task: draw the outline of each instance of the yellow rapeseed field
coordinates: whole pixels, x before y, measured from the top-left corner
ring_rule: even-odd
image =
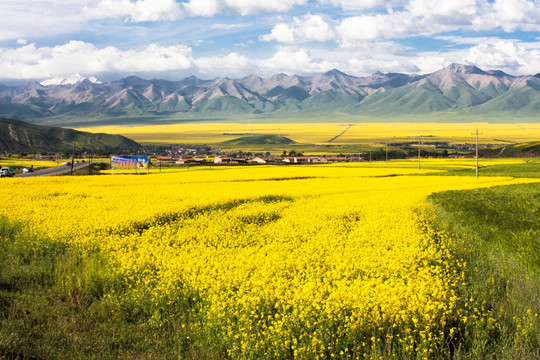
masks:
[[[325,144],[348,128],[349,123],[320,123],[316,124],[298,123],[240,123],[218,122],[214,123],[193,123],[162,125],[126,126],[116,125],[86,128],[79,129],[96,133],[101,132],[124,135],[142,143],[149,143],[214,144],[243,136],[264,134],[284,136],[302,144]],[[540,127],[539,123],[513,124],[473,123],[351,123],[351,127],[340,137],[331,142],[335,145],[346,145],[371,144],[383,142],[410,141],[416,141],[420,135],[425,142],[444,141],[459,143],[475,143],[473,132],[479,127],[481,134],[479,143],[504,143],[533,141],[537,140],[540,134]]]
[[[196,321],[185,318],[186,339],[196,346],[211,338],[233,358],[356,358],[375,354],[429,358],[453,340],[464,323],[473,321],[489,330],[496,322],[487,309],[468,309],[456,291],[457,284],[464,281],[461,261],[454,258],[444,244],[452,240],[442,233],[437,234],[422,220],[426,197],[433,192],[529,182],[536,180],[499,177],[418,176],[418,170],[396,162],[387,167],[363,165],[282,166],[198,168],[144,175],[3,179],[3,204],[0,215],[19,222],[43,241],[62,241],[88,254],[98,251],[104,255],[115,273],[122,278],[132,298],[150,302],[156,309],[186,307],[199,316]],[[433,160],[431,165],[437,167],[442,160]],[[155,321],[159,322],[160,313],[156,310]]]

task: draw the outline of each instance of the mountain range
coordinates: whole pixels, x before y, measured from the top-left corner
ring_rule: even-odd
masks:
[[[85,78],[77,74],[66,79],[54,79],[15,86],[0,85],[0,116],[26,120],[35,123],[51,123],[60,124],[71,120],[108,123],[116,123],[121,119],[170,117],[178,120],[209,119],[239,117],[282,117],[319,114],[332,115],[338,114],[380,116],[448,114],[507,117],[511,122],[514,117],[538,119],[540,108],[540,74],[524,76],[513,76],[497,70],[486,71],[473,66],[453,64],[431,74],[417,75],[378,72],[366,77],[355,77],[336,70],[309,77],[279,74],[267,78],[251,75],[240,79],[220,78],[205,80],[192,76],[179,81],[147,80],[134,76],[115,81],[102,83],[93,77]]]

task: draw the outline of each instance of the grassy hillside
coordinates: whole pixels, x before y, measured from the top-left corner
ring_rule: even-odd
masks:
[[[295,143],[296,142],[286,137],[274,135],[257,135],[255,136],[247,136],[234,139],[222,142],[219,144],[226,145],[282,145],[282,144],[286,145]]]
[[[17,152],[24,151],[28,152],[47,151],[64,151],[72,148],[74,141],[77,148],[92,149],[135,148],[141,147],[137,142],[120,135],[113,135],[101,133],[96,134],[69,129],[36,125],[12,119],[0,119],[0,151],[11,152]]]
[[[540,156],[540,141],[534,141],[532,142],[528,142],[513,144],[499,146],[487,148],[482,150],[481,153],[482,156],[491,157],[505,157],[528,156]]]
[[[505,93],[490,101],[471,109],[469,113],[476,114],[493,114],[510,115],[515,114],[521,116],[531,115],[532,116],[537,116],[540,109],[540,87],[534,82],[528,81],[526,86],[513,88],[509,90]]]
[[[419,86],[416,84],[407,85],[399,88],[382,91],[373,94],[366,98],[360,103],[350,107],[351,112],[364,112],[378,114],[422,114],[434,112],[438,112],[450,109],[455,109],[457,106],[455,102],[444,96],[437,87],[428,83]]]

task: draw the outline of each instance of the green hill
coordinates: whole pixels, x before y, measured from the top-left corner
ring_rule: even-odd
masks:
[[[364,97],[358,93],[342,91],[328,90],[326,91],[322,91],[308,98],[300,103],[303,111],[308,112],[319,112],[321,113],[334,112],[351,104],[358,104]]]
[[[0,151],[9,152],[16,152],[63,151],[71,149],[74,141],[78,149],[93,150],[136,149],[142,146],[134,141],[123,136],[106,134],[102,133],[97,134],[70,129],[37,125],[27,123],[17,120],[0,118]]]
[[[296,142],[289,138],[275,135],[257,135],[253,136],[246,136],[226,141],[219,143],[222,145],[284,145],[295,144]]]
[[[394,89],[390,89],[374,93],[367,97],[358,104],[349,108],[352,113],[367,111],[366,112],[379,114],[398,113],[421,114],[457,108],[457,104],[449,98],[444,96],[439,88],[429,83],[426,83],[421,85],[413,84]]]
[[[534,82],[530,81],[525,86],[513,88],[496,98],[490,101],[471,109],[471,113],[475,113],[479,114],[486,113],[511,114],[522,115],[530,115],[537,116],[540,110],[540,86]]]
[[[485,157],[519,157],[536,156],[540,156],[540,140],[535,142],[530,142],[507,145],[492,147],[480,150],[480,154]]]

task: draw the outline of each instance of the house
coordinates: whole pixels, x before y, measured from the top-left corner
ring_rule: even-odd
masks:
[[[178,157],[170,156],[156,156],[156,160],[158,161],[165,162],[174,163],[180,159]]]
[[[266,160],[262,159],[264,158],[258,157],[256,157],[252,159],[251,158],[250,162],[260,164],[266,164]]]
[[[283,163],[297,163],[297,161],[296,157],[284,157],[282,160]]]
[[[230,157],[222,156],[215,156],[213,161],[215,164],[226,163],[230,163],[232,159]]]
[[[193,163],[196,161],[192,158],[188,157],[189,158],[181,158],[176,161],[175,164],[182,164]]]
[[[312,163],[326,163],[329,161],[324,157],[312,157],[311,160]]]

